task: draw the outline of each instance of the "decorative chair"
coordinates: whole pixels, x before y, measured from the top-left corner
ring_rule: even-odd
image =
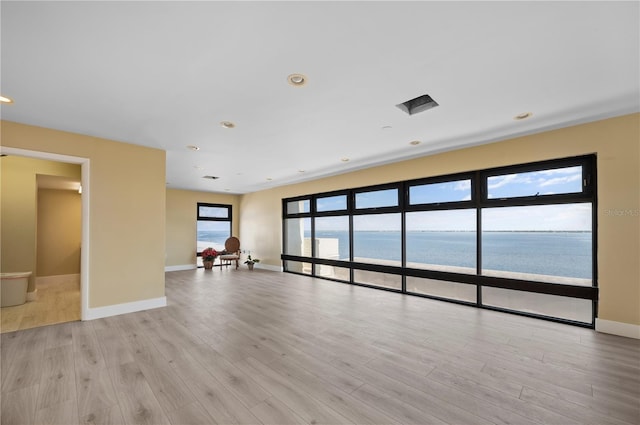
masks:
[[[239,266],[240,252],[240,242],[238,238],[232,236],[228,238],[225,242],[225,250],[223,254],[219,255],[220,261],[220,267],[222,268],[223,265],[228,266],[235,260],[236,270]]]

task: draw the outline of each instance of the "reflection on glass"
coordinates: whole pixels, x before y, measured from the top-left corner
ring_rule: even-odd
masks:
[[[347,208],[347,195],[339,195],[335,196],[318,198],[316,200],[316,210],[319,212],[346,210]]]
[[[285,220],[285,230],[286,234],[285,247],[285,254],[311,257],[311,219],[307,217],[303,218],[291,218]]]
[[[476,212],[474,208],[464,210],[428,211],[406,213],[406,267],[453,272],[476,274]]]
[[[402,277],[399,275],[389,274],[355,269],[354,272],[354,282],[379,287],[401,290],[402,286]]]
[[[582,192],[582,166],[574,166],[540,171],[510,174],[488,177],[487,181],[488,189],[488,199],[495,199],[530,196],[573,193],[578,193]]]
[[[592,323],[593,305],[590,300],[545,294],[490,287],[482,287],[482,300],[484,305],[498,307],[520,312],[523,312],[587,323]]]
[[[285,271],[305,274],[312,275],[312,264],[310,263],[286,260],[284,265]]]
[[[471,179],[465,180],[461,180],[448,182],[427,184],[414,186],[409,187],[410,205],[466,201],[471,200]]]
[[[298,201],[293,201],[287,202],[287,214],[307,213],[310,212],[310,200],[300,200]]]
[[[434,296],[461,301],[476,302],[477,294],[477,289],[475,285],[453,282],[431,279],[407,276],[406,281],[406,288],[407,292]]]
[[[401,216],[398,212],[389,214],[379,214],[359,215],[353,217],[353,224],[354,228],[353,243],[354,257],[353,261],[396,266],[401,266]]]
[[[349,282],[350,280],[350,269],[346,268],[324,265],[316,264],[316,276],[321,277]]]
[[[398,189],[388,189],[386,190],[356,193],[355,198],[355,206],[357,209],[376,208],[394,206],[398,206]]]
[[[315,218],[315,229],[316,257],[331,259],[349,261],[349,216],[332,216],[330,217],[319,217]]]
[[[482,209],[482,275],[505,277],[545,282],[592,286],[592,280],[592,212],[590,203],[492,208]]]

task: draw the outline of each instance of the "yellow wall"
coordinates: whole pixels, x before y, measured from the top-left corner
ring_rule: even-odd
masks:
[[[36,266],[37,188],[36,174],[42,174],[67,177],[74,179],[80,179],[80,169],[79,165],[15,156],[0,157],[1,181],[0,203],[1,207],[0,231],[1,247],[0,255],[1,259],[0,271],[5,272],[31,271],[32,275],[29,280],[28,291],[32,293],[35,289]],[[2,144],[6,145],[3,137]]]
[[[209,203],[228,204],[232,206],[232,232],[233,236],[239,236],[239,196],[195,191],[168,189],[166,193],[166,266],[173,266],[196,265],[196,226],[197,202]]]
[[[240,207],[240,231],[244,246],[252,246],[257,256],[268,265],[280,266],[282,247],[281,199],[299,195],[364,186],[542,160],[596,153],[598,172],[598,258],[600,297],[599,319],[639,325],[640,319],[640,113],[625,116],[464,149],[428,156],[303,183],[247,194],[242,197]]]
[[[81,221],[82,215],[81,195],[77,191],[69,190],[38,189],[37,238],[37,261],[36,276],[52,276],[74,274],[80,274]]]
[[[164,297],[165,237],[165,151],[71,133],[10,122],[2,121],[1,133],[3,146],[27,150],[53,153],[89,159],[89,190],[82,193],[89,198],[89,265],[88,276],[89,308],[93,308]],[[2,225],[3,239],[7,229]]]

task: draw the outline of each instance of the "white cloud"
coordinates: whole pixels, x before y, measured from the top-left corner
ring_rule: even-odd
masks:
[[[575,174],[577,175],[573,175],[562,177],[557,177],[549,179],[541,179],[540,178],[541,182],[538,186],[542,187],[553,185],[564,184],[571,182],[580,180],[582,176]]]

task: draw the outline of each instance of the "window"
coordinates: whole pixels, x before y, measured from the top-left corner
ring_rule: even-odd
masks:
[[[464,201],[468,201],[472,200],[471,182],[470,178],[462,180],[451,181],[410,186],[409,191],[409,200],[411,205],[426,204],[432,204]]]
[[[398,205],[398,194],[399,192],[397,188],[389,189],[356,193],[355,198],[355,205],[356,209],[378,208],[385,207],[392,207]]]
[[[347,195],[335,195],[337,196],[320,197],[316,198],[316,211],[319,212],[334,211],[347,210]]]
[[[462,210],[445,210],[410,212],[406,213],[406,249],[407,253],[406,266],[410,267],[472,274],[476,274],[476,209],[464,209]]]
[[[310,213],[310,201],[307,199],[298,200],[290,201],[286,203],[287,209],[287,214]]]
[[[482,275],[504,277],[543,282],[592,286],[592,207],[590,203],[572,203],[566,204],[487,208],[482,211]]]
[[[595,209],[596,193],[595,155],[590,155],[461,173],[293,198],[283,200],[284,251],[282,257],[285,270],[342,282],[411,294],[586,326],[594,327],[597,296],[596,219]]]
[[[517,197],[540,196],[574,193],[578,193],[582,192],[583,183],[582,166],[567,167],[518,173],[503,174],[494,176],[487,177],[487,195],[489,199],[503,199]]]
[[[354,216],[353,221],[354,232],[353,233],[354,256],[353,261],[358,262],[398,266],[401,266],[401,216],[398,212],[389,214],[371,214]]]
[[[198,262],[201,262],[200,254],[206,247],[211,247],[219,251],[223,250],[226,239],[231,236],[232,226],[232,205],[197,203],[197,237],[196,244],[197,248]]]
[[[350,260],[349,249],[349,216],[328,216],[326,217],[315,217],[315,234],[316,248],[315,257],[348,261]]]

